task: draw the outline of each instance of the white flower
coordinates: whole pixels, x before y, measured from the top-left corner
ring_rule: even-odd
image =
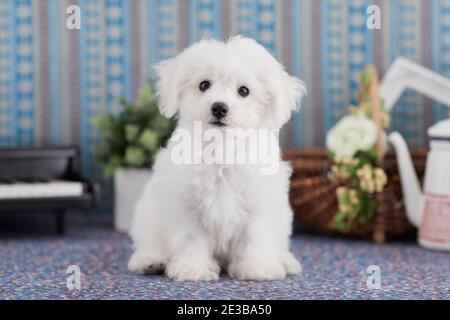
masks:
[[[374,122],[365,116],[359,115],[349,115],[344,117],[332,128],[328,131],[326,139],[326,145],[329,151],[333,152],[337,157],[352,157],[359,151],[367,150],[374,146],[376,140],[377,128]]]

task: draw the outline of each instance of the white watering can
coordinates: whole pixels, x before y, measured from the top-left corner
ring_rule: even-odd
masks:
[[[419,242],[422,246],[433,249],[450,250],[450,118],[439,122],[429,128],[427,132],[430,139],[430,151],[427,158],[424,187],[422,192],[407,145],[403,137],[397,132],[390,134],[389,139],[396,152],[407,216],[412,224],[419,228]],[[450,80],[424,67],[414,63],[404,58],[398,58],[388,71],[380,86],[380,96],[384,99],[386,110],[390,110],[402,93],[407,88],[413,89],[450,107]]]

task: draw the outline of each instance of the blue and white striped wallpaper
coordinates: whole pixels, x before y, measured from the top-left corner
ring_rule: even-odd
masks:
[[[134,98],[138,89],[151,74],[150,64],[176,54],[191,43],[205,37],[225,39],[234,34],[243,34],[254,38],[264,45],[284,63],[290,72],[303,78],[307,83],[309,92],[302,109],[287,126],[284,135],[285,145],[297,147],[322,146],[326,131],[346,110],[347,105],[356,99],[357,86],[356,75],[366,63],[374,63],[382,74],[397,55],[404,55],[450,77],[450,0],[165,0],[0,0],[0,146],[11,146],[43,144],[78,144],[82,146],[84,170],[88,173],[96,173],[91,154],[92,145],[98,143],[98,134],[91,124],[90,117],[118,108],[115,102],[118,95]],[[425,129],[433,122],[449,115],[442,106],[408,91],[393,112],[393,128],[402,132],[413,146],[426,145]],[[366,28],[366,9],[371,3],[381,7],[382,30],[370,30]],[[67,30],[66,25],[66,9],[71,3],[81,7],[81,30]]]

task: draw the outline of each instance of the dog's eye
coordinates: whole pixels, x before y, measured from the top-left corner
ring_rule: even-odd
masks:
[[[249,90],[247,87],[243,86],[241,86],[240,88],[239,86],[238,92],[240,96],[244,97],[248,96],[250,91]]]
[[[208,90],[209,89],[211,85],[210,81],[206,80],[204,81],[202,81],[199,86],[200,91],[204,92]]]

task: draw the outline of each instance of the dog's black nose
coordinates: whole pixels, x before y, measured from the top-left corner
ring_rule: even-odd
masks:
[[[221,119],[225,117],[227,115],[228,111],[228,107],[225,103],[221,102],[214,102],[211,108],[212,115],[217,119]]]

